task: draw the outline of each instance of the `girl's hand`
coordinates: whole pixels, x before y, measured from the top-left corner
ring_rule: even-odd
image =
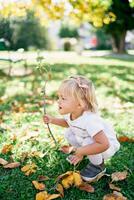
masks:
[[[69,157],[69,161],[70,163],[75,165],[80,162],[83,158],[83,156],[81,155],[75,154]]]
[[[49,115],[44,115],[43,118],[43,120],[45,124],[52,123],[52,117]]]
[[[76,148],[72,146],[65,145],[61,147],[60,150],[61,151],[66,154],[68,154],[74,151],[75,151]]]

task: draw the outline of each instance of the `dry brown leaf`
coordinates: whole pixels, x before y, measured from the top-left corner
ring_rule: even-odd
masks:
[[[38,177],[38,181],[42,181],[49,180],[49,177],[47,176],[39,175]]]
[[[123,196],[120,192],[114,191],[113,193],[105,195],[103,198],[103,200],[127,200],[127,198]]]
[[[5,168],[10,168],[11,169],[16,168],[20,166],[20,163],[18,162],[12,162],[14,163],[9,163],[9,164],[2,166]]]
[[[70,175],[63,179],[62,180],[62,184],[65,189],[67,189],[71,186],[73,185],[74,181],[73,173],[70,174]]]
[[[48,196],[47,200],[50,200],[55,199],[61,196],[60,194],[52,194]]]
[[[83,190],[87,192],[93,193],[94,191],[94,187],[87,183],[83,182],[79,187],[80,190]]]
[[[13,145],[9,144],[5,144],[7,145],[4,145],[1,152],[3,153],[1,154],[7,154],[7,153],[12,151]]]
[[[127,175],[127,171],[122,171],[124,172],[116,172],[111,175],[112,181],[112,182],[116,181],[120,181],[126,179]]]
[[[56,190],[60,193],[63,198],[64,196],[64,190],[62,185],[60,184],[58,184],[56,188]]]
[[[134,142],[134,138],[130,138],[126,136],[122,136],[118,137],[118,140],[121,142]]]
[[[37,181],[32,181],[33,184],[36,189],[40,190],[44,190],[45,188],[45,184],[41,183],[40,183]]]
[[[28,176],[33,173],[36,172],[37,165],[36,167],[35,163],[33,163],[31,164],[25,165],[25,166],[21,168],[21,171],[25,173],[26,176]]]
[[[42,191],[44,192],[40,192],[36,194],[36,200],[48,200],[48,195],[46,191]]]
[[[122,193],[115,191],[113,191],[113,195],[114,193],[119,199],[119,197],[123,197],[124,199],[124,200],[128,199],[122,195]]]
[[[79,173],[80,172],[73,172],[74,184],[76,187],[80,186],[82,183],[83,182]]]
[[[67,171],[66,173],[62,174],[57,177],[56,181],[60,181],[59,180],[67,177],[72,174],[72,171]]]
[[[5,160],[6,159],[0,158],[0,159],[0,163],[1,165],[5,165],[9,163]]]
[[[121,188],[118,187],[111,183],[109,183],[109,185],[110,189],[118,191],[121,191]]]

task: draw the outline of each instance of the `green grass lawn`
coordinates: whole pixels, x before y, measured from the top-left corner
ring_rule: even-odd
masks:
[[[24,66],[23,62],[14,63],[11,75],[10,77],[8,73],[9,63],[0,59],[0,124],[0,157],[10,161],[18,161],[22,164],[19,168],[11,169],[4,169],[0,164],[0,200],[34,200],[37,192],[32,183],[33,180],[37,180],[39,175],[45,175],[49,177],[49,180],[45,181],[48,193],[55,193],[54,187],[56,177],[65,172],[74,168],[65,160],[66,156],[56,149],[47,129],[42,120],[43,112],[43,96],[41,92],[46,78],[46,72],[38,72],[37,68],[36,53],[25,53],[28,65],[27,74],[25,74]],[[133,124],[134,118],[134,109],[133,105],[134,101],[133,95],[134,71],[134,55],[125,55],[121,56],[109,54],[105,54],[100,57],[97,51],[92,53],[85,52],[80,56],[72,52],[42,52],[41,55],[45,58],[42,65],[47,68],[51,68],[51,78],[47,83],[46,91],[48,97],[47,112],[54,115],[58,115],[56,102],[57,96],[56,91],[61,81],[70,75],[79,74],[83,75],[90,79],[94,82],[100,110],[102,116],[113,123],[118,136],[125,136],[132,138],[134,134]],[[121,189],[121,193],[130,200],[134,200],[134,176],[133,172],[134,168],[134,151],[132,142],[123,142],[120,149],[114,157],[106,162],[107,172],[109,174],[118,171],[128,170],[128,176],[126,180],[116,183]],[[110,177],[105,176],[97,182],[92,184],[95,188],[95,192],[91,194],[72,187],[66,191],[63,200],[102,200],[104,195],[113,192],[109,188]],[[59,146],[65,143],[63,136],[64,129],[51,125],[50,127],[57,140],[59,141]],[[21,167],[33,162],[37,165],[37,169],[35,173],[27,176],[21,171]],[[2,153],[3,146],[7,144],[12,144],[12,150],[7,153]],[[86,159],[76,168],[79,170],[87,163]],[[38,152],[42,155],[34,156],[31,152]],[[6,52],[0,54],[2,58],[7,56]],[[12,56],[17,56],[17,53],[12,52]],[[64,167],[64,169],[61,168],[60,161]],[[14,135],[16,136],[14,140]]]

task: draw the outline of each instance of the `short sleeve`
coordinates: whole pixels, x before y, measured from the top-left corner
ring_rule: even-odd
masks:
[[[89,119],[89,121],[87,121],[86,129],[88,133],[90,136],[90,137],[94,137],[97,133],[105,129],[104,128],[104,127],[102,123],[98,118],[98,120],[96,119]]]
[[[63,116],[64,119],[67,123],[69,120],[70,116],[71,115],[67,114]]]

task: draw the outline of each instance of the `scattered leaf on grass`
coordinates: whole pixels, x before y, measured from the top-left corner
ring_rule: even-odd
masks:
[[[39,175],[38,177],[38,181],[42,181],[49,180],[49,177],[47,176]]]
[[[50,200],[55,199],[59,197],[61,197],[61,195],[59,194],[51,194],[50,196],[49,194],[47,200]]]
[[[59,195],[61,194],[49,194],[45,191],[41,192],[40,192],[36,194],[36,200],[50,200],[55,199],[61,196]]]
[[[127,175],[127,171],[122,171],[124,172],[116,172],[111,175],[112,179],[112,182],[116,181],[120,181],[126,179]]]
[[[30,157],[38,157],[43,158],[45,154],[41,153],[43,152],[38,151],[34,151],[30,153],[29,156]]]
[[[62,184],[65,189],[67,189],[71,186],[73,185],[74,181],[73,173],[71,173],[71,174],[62,180]]]
[[[118,191],[121,191],[121,188],[118,187],[111,183],[109,183],[109,185],[110,189]]]
[[[60,181],[59,180],[67,177],[72,174],[72,171],[67,171],[66,173],[62,174],[57,177],[56,181]]]
[[[9,163],[8,162],[2,158],[0,158],[0,163],[1,165],[5,165]]]
[[[82,183],[83,182],[79,173],[80,172],[73,172],[74,184],[76,187],[79,187]]]
[[[127,198],[125,197],[120,193],[116,191],[113,192],[113,193],[105,195],[103,198],[103,200],[127,200]]]
[[[63,198],[64,196],[64,190],[62,185],[60,184],[58,184],[56,188],[56,190],[60,193]]]
[[[94,187],[87,183],[83,182],[79,187],[80,190],[83,190],[87,192],[93,193],[94,191]]]
[[[45,184],[41,183],[40,183],[37,181],[32,181],[33,184],[36,189],[40,190],[44,190],[45,188]]]
[[[122,136],[118,137],[118,140],[121,142],[134,142],[134,138],[130,138],[126,136]]]
[[[9,164],[2,166],[5,168],[10,168],[11,169],[16,168],[20,166],[20,163],[18,162],[12,162],[14,163],[9,163]]]
[[[1,154],[7,154],[7,153],[12,151],[13,145],[11,144],[8,144],[4,145],[1,152],[3,153]]]
[[[42,191],[44,192],[40,192],[36,194],[36,200],[47,200],[48,195],[46,191]]]
[[[26,176],[28,176],[33,173],[36,172],[37,165],[36,167],[35,163],[33,163],[31,164],[25,165],[25,166],[21,168],[21,171],[25,173]]]

